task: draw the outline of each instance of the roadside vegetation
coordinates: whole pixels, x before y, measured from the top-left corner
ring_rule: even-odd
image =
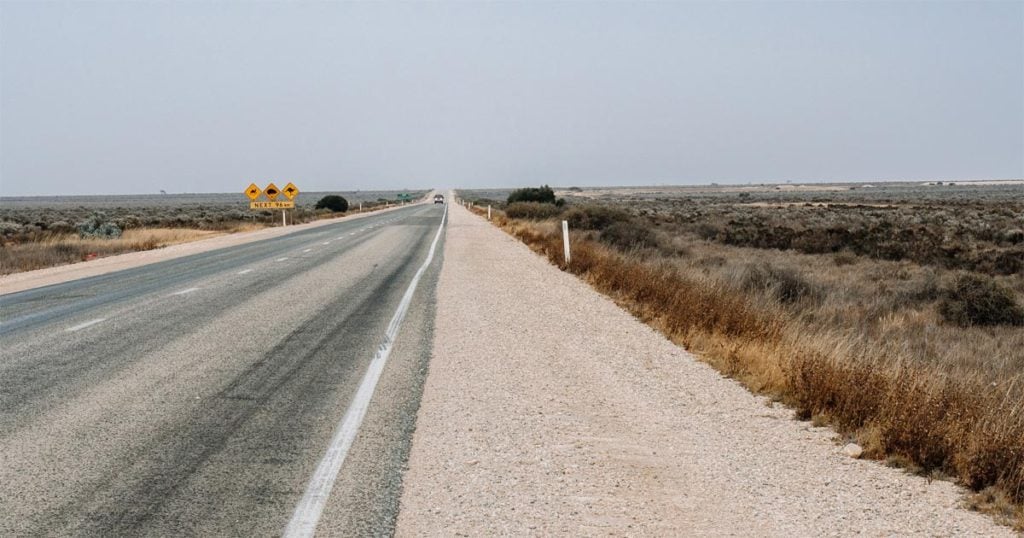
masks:
[[[587,191],[567,191],[565,208],[508,204],[506,212],[496,211],[494,222],[567,271],[575,273],[637,316],[751,389],[794,407],[799,417],[835,427],[846,439],[862,445],[865,455],[933,477],[949,477],[976,492],[974,504],[1024,529],[1024,305],[1024,279],[1019,232],[1024,226],[1024,194],[1019,187],[1003,197],[978,187],[947,190],[947,198],[877,189],[858,199],[858,192],[815,193],[816,201],[769,191],[747,195],[687,192],[686,200],[661,194],[645,197],[577,196]],[[570,222],[573,263],[564,265],[559,221]],[[460,193],[472,201],[474,192]]]
[[[240,194],[205,194],[197,195],[111,196],[0,198],[0,274],[7,274],[90,260],[96,258],[129,252],[155,249],[174,244],[202,239],[221,234],[252,230],[279,225],[281,221],[281,211],[249,210],[247,199]],[[289,211],[288,223],[297,224],[336,216],[361,206],[364,212],[399,204],[396,191],[368,191],[329,195],[305,193],[299,195],[295,209]],[[422,197],[427,191],[410,191],[414,199]]]

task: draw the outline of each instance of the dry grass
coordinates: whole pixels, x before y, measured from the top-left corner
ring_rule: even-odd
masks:
[[[99,238],[82,238],[75,234],[67,234],[53,235],[40,240],[26,243],[4,245],[0,250],[0,274],[7,274],[79,262],[91,259],[129,252],[150,250],[174,244],[189,242],[219,235],[223,232],[179,228],[137,228],[127,230],[118,238],[113,239]],[[259,228],[263,226],[244,224],[239,226]]]
[[[572,237],[572,265],[563,264],[561,240],[556,223],[511,220],[498,213],[494,222],[561,267],[577,275],[633,313],[726,374],[795,408],[799,417],[827,423],[864,446],[868,457],[900,462],[929,476],[947,475],[984,496],[974,506],[996,511],[1024,528],[1024,378],[1024,333],[1018,326],[963,327],[942,321],[937,304],[953,274],[908,262],[878,261],[855,256],[812,255],[737,247],[693,239],[681,249],[686,256],[667,256],[654,249],[622,250],[601,242],[595,232],[578,232]],[[781,288],[800,290],[805,284],[815,291],[804,295],[780,293]],[[1020,289],[1019,275],[1005,281],[1006,289]],[[751,275],[751,259],[764,264]]]

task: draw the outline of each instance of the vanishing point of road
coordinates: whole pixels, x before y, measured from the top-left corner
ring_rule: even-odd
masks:
[[[241,245],[88,278],[0,296],[0,535],[176,536],[181,535],[305,535],[327,526],[360,535],[390,533],[396,516],[402,468],[406,460],[432,341],[435,287],[440,264],[446,205],[415,205]]]

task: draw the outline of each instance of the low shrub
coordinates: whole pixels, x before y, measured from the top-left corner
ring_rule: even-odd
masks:
[[[68,222],[63,220],[59,220],[49,224],[47,230],[54,233],[71,233],[75,231],[75,227]]]
[[[957,276],[945,290],[938,309],[944,320],[962,327],[975,326],[1016,325],[1024,325],[1024,308],[1016,302],[1013,292],[1001,286],[991,277],[985,275],[970,273],[964,273]]]
[[[938,274],[933,270],[927,270],[921,278],[911,284],[908,288],[893,296],[893,304],[905,308],[912,308],[922,304],[930,303],[939,300],[943,295],[943,291]]]
[[[992,271],[997,274],[1006,275],[1011,275],[1024,271],[1024,249],[1016,249],[1012,250],[1008,250],[995,254],[992,266]]]
[[[616,222],[610,225],[601,232],[600,237],[601,241],[605,243],[616,247],[622,250],[629,250],[633,248],[654,248],[658,247],[658,243],[657,236],[646,226],[630,221],[628,222]]]
[[[833,261],[836,266],[846,266],[856,264],[858,261],[858,256],[854,253],[847,250],[843,250],[833,254]]]
[[[9,236],[19,234],[22,230],[22,225],[16,222],[6,221],[0,221],[0,236]]]
[[[548,185],[535,188],[531,187],[514,190],[508,197],[507,202],[510,205],[517,202],[531,202],[555,204],[557,200],[553,191]]]
[[[105,213],[100,212],[96,212],[87,219],[81,222],[76,226],[80,237],[87,237],[106,238],[111,239],[120,237],[122,233],[122,229],[114,223],[107,220]]]
[[[630,222],[631,218],[628,213],[622,210],[606,206],[594,205],[584,205],[569,208],[565,213],[564,218],[568,223],[571,229],[578,230],[603,230],[616,223]]]
[[[701,222],[694,227],[694,233],[703,240],[715,240],[718,236],[721,230],[718,226],[705,222]]]
[[[321,198],[316,204],[315,209],[328,209],[334,212],[346,212],[349,207],[348,201],[343,197],[339,195],[328,195]]]
[[[123,230],[134,228],[142,227],[142,221],[139,217],[135,215],[130,214],[114,219],[114,223]]]
[[[752,291],[761,292],[773,297],[781,303],[786,304],[791,304],[806,300],[819,300],[822,294],[821,288],[796,271],[788,268],[775,267],[767,263],[760,264],[751,264],[745,267],[740,277],[740,287],[745,291]]]
[[[562,212],[561,208],[549,203],[527,202],[516,202],[508,205],[504,211],[509,218],[535,220],[542,220],[556,217]]]

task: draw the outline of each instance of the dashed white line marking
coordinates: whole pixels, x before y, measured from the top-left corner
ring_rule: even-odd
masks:
[[[445,223],[447,212],[446,207],[441,223],[425,260],[413,277],[392,318],[385,333],[383,342],[377,350],[347,411],[339,423],[326,452],[308,483],[307,488],[283,534],[284,538],[313,537],[323,509],[328,499],[339,471],[356,436],[391,350],[401,324],[407,311],[419,281],[432,260]]]
[[[193,288],[189,288],[178,291],[170,294],[172,296],[182,295],[186,294],[191,293],[198,290],[200,288],[194,287]]]
[[[66,331],[71,332],[80,330],[85,328],[102,322],[108,318],[98,318],[67,328]]]
[[[354,233],[356,232],[352,232],[348,234],[351,236],[356,234]]]
[[[323,242],[320,244],[325,245],[329,245],[330,243],[330,241],[325,241],[327,242]]]
[[[289,258],[287,257],[283,257],[275,260],[276,262],[280,262],[285,261]]]
[[[246,269],[238,272],[235,274],[239,275],[243,275],[249,273],[253,271],[253,269],[249,268],[251,269]]]
[[[312,249],[305,249],[304,248],[303,253],[306,253],[311,252]]]

